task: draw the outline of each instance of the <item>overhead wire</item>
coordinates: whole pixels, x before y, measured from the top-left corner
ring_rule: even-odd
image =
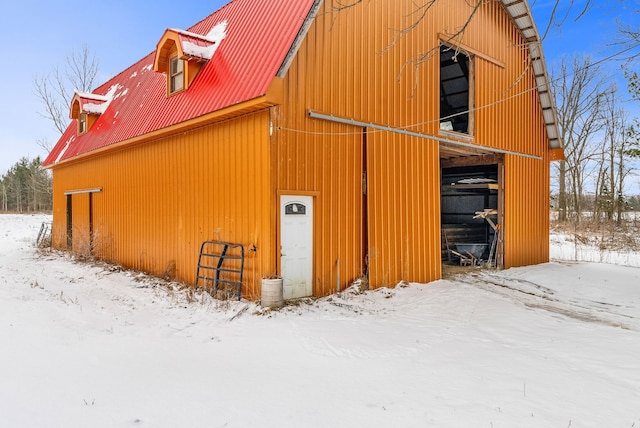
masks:
[[[458,116],[486,109],[508,101],[539,89],[536,85],[532,87],[522,91],[481,106],[472,108],[444,117],[407,125],[396,127],[399,129],[409,129],[424,125],[427,125]],[[341,136],[360,135],[362,132],[326,132],[308,131],[284,127],[278,127],[278,129],[291,132],[312,135],[322,135]],[[591,68],[610,60],[634,49],[640,47],[640,41],[629,46],[606,57],[600,59],[585,66],[587,68]],[[553,83],[573,74],[575,74],[570,72],[554,79],[549,79],[549,84]],[[381,130],[374,130],[366,131],[372,133],[385,131]]]

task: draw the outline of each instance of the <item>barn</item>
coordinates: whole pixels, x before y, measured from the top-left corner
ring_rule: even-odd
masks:
[[[541,263],[549,260],[549,207],[550,163],[564,156],[539,35],[526,0],[442,0],[416,3],[412,0],[339,1],[335,0],[234,0],[188,29],[160,29],[154,51],[90,93],[77,92],[71,101],[69,126],[43,164],[53,175],[53,246],[197,286],[227,285],[245,298],[259,298],[261,278],[282,276],[286,298],[327,295],[346,288],[354,279],[366,277],[372,287],[393,286],[401,280],[426,283],[442,277],[443,261],[467,262],[467,254],[499,268]]]

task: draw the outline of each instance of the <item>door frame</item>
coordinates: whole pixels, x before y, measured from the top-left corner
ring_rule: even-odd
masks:
[[[318,205],[320,192],[316,191],[282,190],[277,191],[276,210],[276,249],[275,254],[277,271],[280,276],[282,276],[281,254],[281,247],[282,243],[281,239],[282,233],[281,214],[281,200],[282,196],[288,196],[313,197],[313,211],[312,234],[313,244],[312,246],[312,295],[315,295],[315,282],[313,280],[316,276],[315,262],[316,258],[317,225],[318,223]]]
[[[457,158],[446,160],[441,159],[440,164],[440,176],[442,179],[442,170],[446,168],[469,167],[496,166],[498,190],[497,197],[497,218],[496,222],[500,228],[496,245],[496,268],[501,270],[504,266],[504,242],[505,202],[504,198],[505,190],[505,163],[504,154],[485,154],[480,156],[462,156]],[[439,228],[442,235],[442,220],[440,215],[439,220]],[[442,200],[442,184],[440,187],[440,200]],[[442,203],[439,211],[442,212]]]
[[[73,252],[73,230],[74,226],[73,215],[73,195],[84,194],[88,194],[88,223],[89,255],[93,257],[94,235],[94,204],[93,193],[101,193],[104,189],[101,187],[94,187],[92,188],[69,190],[64,192],[66,199],[66,221],[67,243],[67,249]]]

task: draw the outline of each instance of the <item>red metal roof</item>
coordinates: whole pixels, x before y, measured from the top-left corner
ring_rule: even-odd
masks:
[[[104,147],[158,130],[246,101],[265,95],[278,70],[290,49],[315,0],[234,0],[187,30],[190,32],[205,35],[217,24],[227,21],[226,36],[211,59],[204,66],[186,91],[166,97],[166,75],[153,71],[154,51],[95,90],[93,94],[104,95],[115,88],[111,102],[86,134],[78,136],[75,120],[70,124],[43,164],[49,166]],[[158,31],[158,40],[164,32]]]

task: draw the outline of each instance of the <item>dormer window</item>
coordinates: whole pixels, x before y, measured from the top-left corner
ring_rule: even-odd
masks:
[[[187,91],[199,72],[205,64],[211,60],[226,35],[227,21],[222,21],[214,26],[206,35],[197,34],[192,32],[174,29],[167,29],[157,45],[154,63],[154,71],[165,74],[167,81],[167,97],[182,91]]]
[[[78,119],[78,133],[79,135],[84,134],[87,130],[87,114],[85,113],[80,113]]]
[[[184,61],[180,59],[177,56],[170,59],[170,93],[174,93],[180,91],[184,89]]]
[[[105,112],[112,100],[117,89],[115,85],[104,95],[75,91],[74,95],[71,101],[70,118],[78,120],[78,135],[81,135],[89,131],[100,116]]]

